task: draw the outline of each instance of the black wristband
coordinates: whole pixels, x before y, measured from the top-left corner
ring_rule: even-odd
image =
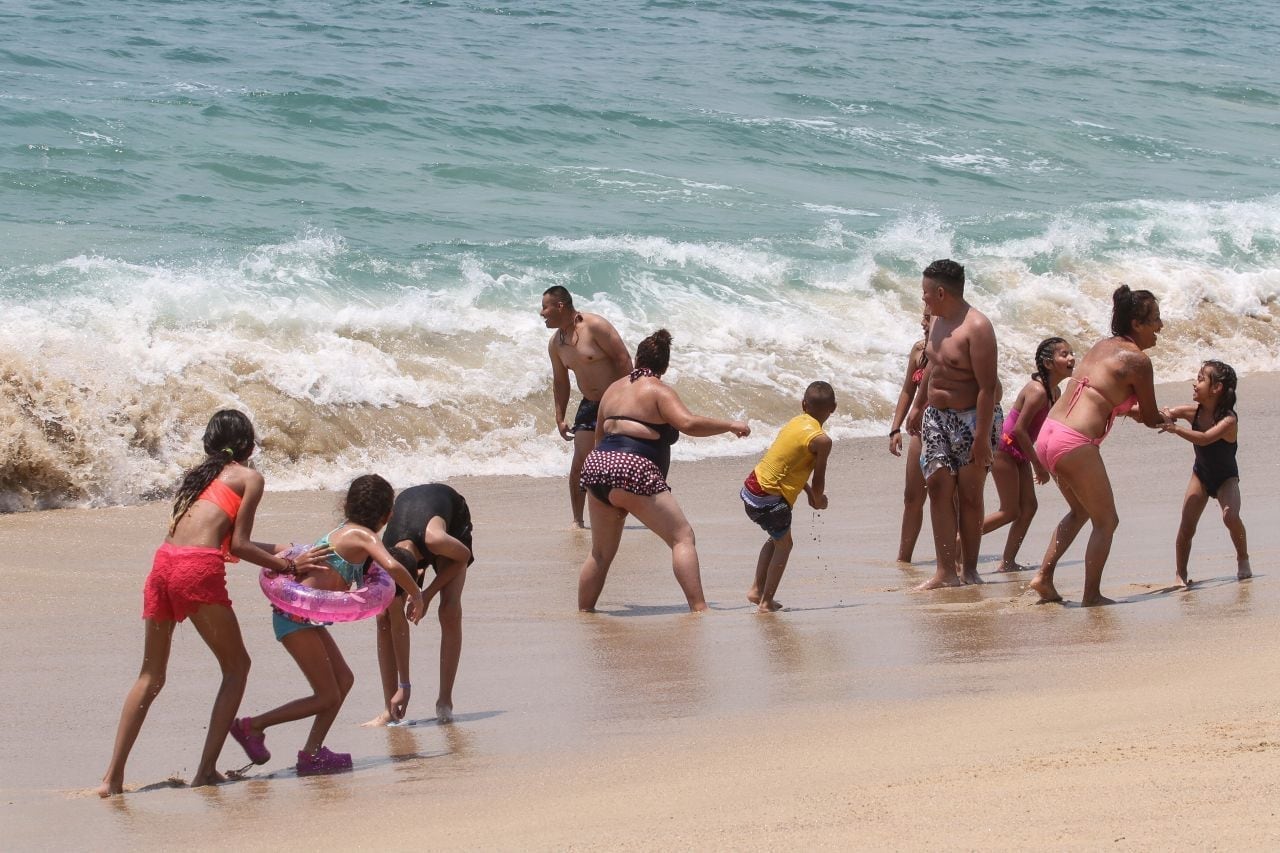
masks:
[[[890,430],[889,437],[893,437],[900,434],[902,430],[898,428]]]

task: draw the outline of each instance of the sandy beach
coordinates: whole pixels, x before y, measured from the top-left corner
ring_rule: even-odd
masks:
[[[687,615],[662,542],[637,525],[628,529],[596,615],[575,612],[576,578],[590,535],[569,530],[563,480],[479,476],[449,481],[468,497],[476,521],[476,559],[464,595],[466,641],[451,727],[429,720],[436,679],[435,611],[414,631],[412,725],[379,730],[358,727],[381,708],[371,623],[333,629],[358,679],[328,742],[355,755],[354,773],[301,780],[291,770],[306,722],[271,730],[272,761],[221,787],[189,790],[177,784],[194,770],[218,676],[212,657],[187,624],[177,630],[168,681],[132,754],[124,796],[101,802],[92,792],[107,761],[121,702],[140,662],[140,588],[167,517],[168,504],[0,516],[0,568],[10,585],[2,604],[3,669],[0,801],[5,849],[329,849],[1012,848],[1016,847],[1273,848],[1280,842],[1280,637],[1280,591],[1275,582],[1279,461],[1264,438],[1280,424],[1280,374],[1241,380],[1241,489],[1255,579],[1238,584],[1230,541],[1211,503],[1194,544],[1191,591],[1173,589],[1173,538],[1192,461],[1191,444],[1124,421],[1103,447],[1122,519],[1102,586],[1116,607],[1081,609],[1083,535],[1060,565],[1058,585],[1068,603],[1038,606],[1024,590],[1031,574],[993,575],[1004,530],[982,542],[984,585],[921,594],[908,590],[932,572],[928,520],[911,567],[895,564],[903,467],[880,438],[837,441],[829,477],[830,510],[796,512],[796,548],[780,590],[781,614],[757,616],[744,598],[762,535],[743,517],[736,487],[754,459],[674,463],[671,482],[696,529],[710,614]],[[231,596],[254,663],[241,713],[254,713],[304,692],[303,678],[274,640],[254,566],[229,566]],[[327,530],[337,514],[337,493],[271,492],[269,481],[254,538],[279,541],[315,537]],[[1065,503],[1049,485],[1020,558],[1036,564]],[[1188,401],[1189,382],[1157,389],[1162,405]],[[218,767],[231,770],[247,762],[230,740]]]

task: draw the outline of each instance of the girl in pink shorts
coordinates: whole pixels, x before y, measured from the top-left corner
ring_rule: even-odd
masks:
[[[253,425],[239,410],[221,410],[212,417],[202,438],[206,459],[186,473],[176,496],[167,537],[157,550],[144,587],[144,651],[141,671],[125,700],[110,761],[98,793],[103,797],[122,793],[125,763],[152,703],[164,684],[174,627],[189,617],[219,662],[223,677],[214,705],[200,762],[190,783],[192,787],[214,784],[224,780],[214,767],[243,694],[250,663],[227,592],[224,563],[241,559],[282,572],[294,572],[322,563],[327,551],[313,549],[294,562],[274,555],[285,547],[250,542],[254,516],[265,485],[262,476],[247,464],[256,446]]]

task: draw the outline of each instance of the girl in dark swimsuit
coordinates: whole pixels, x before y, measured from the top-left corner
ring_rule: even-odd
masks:
[[[1182,516],[1175,547],[1177,582],[1189,589],[1188,564],[1192,541],[1202,512],[1211,498],[1216,498],[1221,506],[1224,523],[1230,534],[1237,555],[1238,579],[1242,580],[1252,577],[1247,548],[1246,531],[1240,516],[1241,499],[1237,458],[1238,418],[1234,410],[1237,383],[1235,370],[1223,362],[1211,360],[1204,362],[1192,387],[1194,405],[1185,405],[1165,410],[1164,414],[1173,422],[1161,430],[1181,436],[1194,445],[1195,461],[1183,504]],[[1189,421],[1190,427],[1178,426],[1178,419]]]
[[[596,446],[585,460],[580,483],[589,493],[588,507],[591,523],[592,549],[580,572],[578,604],[581,611],[593,611],[618,548],[626,517],[630,513],[658,535],[672,548],[673,570],[693,612],[706,610],[693,532],[666,481],[671,447],[682,433],[693,436],[711,436],[729,431],[742,438],[751,432],[746,423],[701,417],[691,414],[674,390],[660,381],[669,363],[671,336],[664,328],[644,340],[637,349],[634,371],[611,384],[602,397],[596,427]]]

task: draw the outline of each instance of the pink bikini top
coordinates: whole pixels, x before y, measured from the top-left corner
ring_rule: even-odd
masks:
[[[1139,402],[1136,394],[1132,394],[1120,404],[1112,409],[1101,437],[1098,438],[1099,442],[1108,435],[1112,428],[1116,417],[1126,414]],[[1102,392],[1091,384],[1088,377],[1075,378],[1071,377],[1068,381],[1076,381],[1076,387],[1069,401],[1066,414],[1070,414],[1081,394],[1085,388],[1090,388],[1106,399]]]

